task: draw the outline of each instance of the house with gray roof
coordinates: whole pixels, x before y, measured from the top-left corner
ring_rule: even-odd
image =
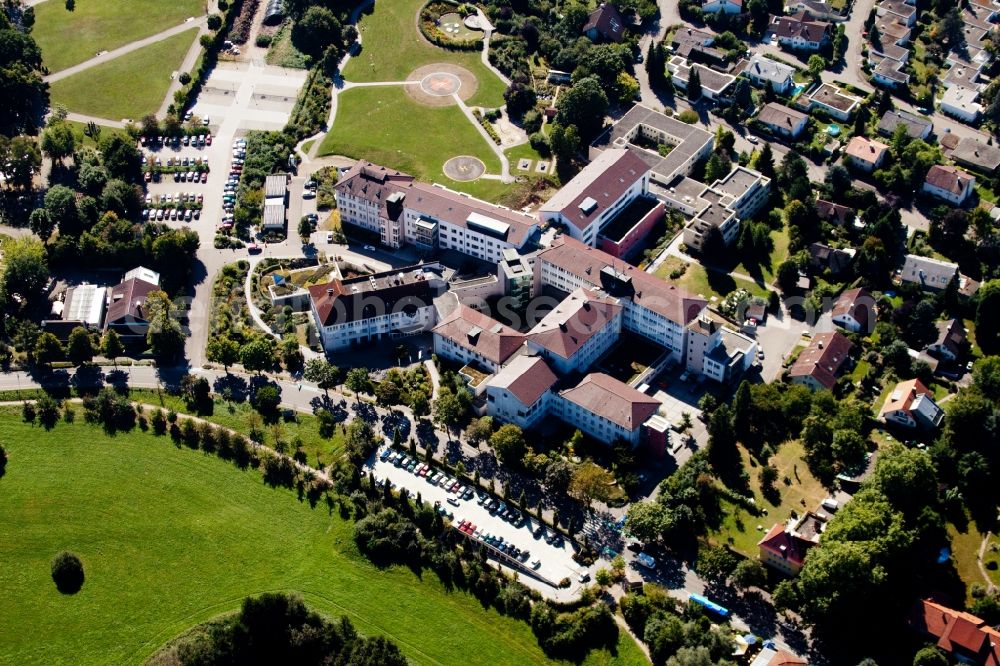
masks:
[[[1000,164],[1000,148],[979,138],[966,136],[959,139],[958,143],[949,156],[956,162],[979,172],[990,174],[996,171]]]
[[[904,127],[908,136],[912,139],[927,139],[933,130],[933,124],[930,119],[904,111],[890,110],[881,117],[878,127],[878,131],[880,135],[891,138],[899,126]]]
[[[950,283],[957,278],[959,271],[958,264],[911,254],[905,256],[904,264],[899,274],[901,281],[907,283],[915,284],[928,291],[941,291],[947,288]]]

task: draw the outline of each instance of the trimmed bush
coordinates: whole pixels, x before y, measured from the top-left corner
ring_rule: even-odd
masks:
[[[52,578],[58,590],[64,594],[74,594],[81,589],[85,579],[83,566],[79,557],[68,551],[63,551],[54,558],[51,567]]]

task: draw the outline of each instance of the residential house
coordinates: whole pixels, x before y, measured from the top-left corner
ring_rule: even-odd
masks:
[[[808,661],[789,652],[775,648],[769,647],[763,647],[750,664],[750,666],[808,666]]]
[[[849,269],[856,253],[854,249],[838,249],[822,243],[814,242],[808,248],[810,256],[810,265],[812,269],[820,273],[828,271],[835,276],[839,276]]]
[[[892,88],[907,86],[910,80],[910,75],[903,70],[904,63],[887,57],[881,57],[875,64],[872,70],[872,79],[875,83]],[[870,56],[869,61],[873,60]]]
[[[844,226],[853,222],[855,214],[852,208],[838,204],[822,199],[817,199],[814,207],[817,215],[818,219],[828,222],[836,226]]]
[[[952,166],[940,165],[934,165],[928,171],[922,186],[922,191],[929,195],[959,206],[965,204],[974,193],[976,180],[974,176]]]
[[[906,46],[910,41],[912,34],[911,28],[894,16],[886,15],[887,16],[877,18],[875,26],[880,39],[884,41],[890,41],[900,46]]]
[[[876,12],[878,17],[887,17],[911,28],[916,25],[917,19],[917,9],[913,4],[908,4],[902,0],[881,0],[876,6]]]
[[[953,658],[955,662],[972,666],[995,666],[1000,663],[1000,632],[978,617],[969,613],[952,609],[930,600],[925,599],[918,603],[908,618],[908,624],[912,629],[933,640],[936,646]]]
[[[147,281],[138,277],[130,277],[111,289],[104,329],[114,331],[124,340],[135,340],[146,337],[149,327],[148,312],[146,308],[146,300],[149,294],[159,290],[158,284]]]
[[[867,333],[873,330],[877,315],[875,305],[875,300],[872,294],[862,287],[844,291],[838,298],[834,305],[831,313],[833,323],[853,332],[863,332]]]
[[[603,41],[621,43],[625,35],[625,21],[613,3],[601,3],[598,8],[591,13],[582,29],[583,34],[593,42]]]
[[[806,99],[810,109],[821,109],[825,111],[832,117],[842,121],[848,121],[861,100],[845,93],[831,84],[823,83],[814,90]]]
[[[620,261],[598,249],[589,247],[569,237],[560,236],[546,249],[539,252],[534,263],[537,294],[543,288],[567,294],[581,287],[598,289],[619,300],[624,307],[622,327],[626,330],[641,336],[670,351],[672,359],[679,362],[684,358],[686,325],[701,313],[707,304],[706,300],[691,294],[661,279],[634,266]]]
[[[905,256],[904,264],[900,271],[899,275],[902,282],[918,285],[924,290],[931,291],[943,291],[959,276],[959,269],[957,264],[917,255],[910,254]]]
[[[671,79],[675,87],[687,92],[689,79],[692,71],[697,71],[700,81],[702,98],[712,101],[726,101],[731,93],[736,77],[702,65],[691,63],[681,56],[676,55],[671,57],[667,63],[667,68],[671,74]]]
[[[757,117],[757,121],[764,125],[773,133],[778,136],[790,139],[797,139],[807,126],[809,118],[807,114],[778,103],[771,102],[763,106]]]
[[[819,543],[820,537],[826,526],[826,520],[818,514],[808,512],[800,518],[790,518],[787,524],[776,523],[758,543],[759,556],[762,563],[788,576],[794,576],[800,572],[808,551]]]
[[[830,23],[816,20],[807,12],[803,11],[789,16],[776,16],[772,15],[768,30],[777,40],[781,46],[798,51],[818,51],[830,42],[832,30]]]
[[[909,138],[926,140],[933,131],[933,124],[930,119],[904,111],[888,110],[881,118],[878,127],[878,133],[883,136],[889,138],[893,137],[897,128],[901,126],[905,128],[906,133]]]
[[[862,136],[853,136],[845,150],[845,160],[854,167],[866,173],[871,173],[876,169],[880,168],[889,152],[889,147],[880,141],[868,139]]]
[[[700,62],[712,65],[720,65],[724,64],[728,56],[726,52],[713,47],[715,37],[714,33],[704,31],[688,26],[684,26],[674,31],[670,47],[675,54],[696,62]]]
[[[548,361],[558,374],[565,375],[574,372],[586,372],[619,338],[621,333],[623,308],[617,301],[595,290],[587,290],[581,287],[575,290],[548,313],[526,334],[528,349]]]
[[[588,245],[596,246],[599,232],[635,199],[647,193],[649,188],[650,168],[641,158],[630,150],[614,148],[602,152],[539,209],[539,220],[563,225],[570,236]]]
[[[709,14],[721,13],[730,14],[738,14],[742,12],[743,8],[743,4],[742,0],[707,0],[702,2],[701,7],[702,13]]]
[[[440,322],[432,329],[434,354],[461,364],[472,364],[494,374],[524,345],[525,339],[524,335],[480,312],[464,305],[460,305],[449,314],[442,317]]]
[[[955,148],[951,151],[950,156],[957,163],[984,174],[993,174],[1000,166],[1000,148],[990,143],[991,139],[986,136],[984,140],[977,137],[967,136],[960,138]]]
[[[786,0],[784,10],[786,14],[796,14],[802,12],[807,12],[816,19],[824,21],[843,21],[844,17],[840,11],[824,0]]]
[[[934,341],[927,345],[923,350],[928,354],[943,361],[955,362],[964,354],[968,343],[966,330],[961,319],[954,318],[949,320],[936,322],[937,335]]]
[[[942,80],[942,82],[946,89],[954,87],[966,88],[973,91],[982,92],[985,87],[980,80],[981,66],[968,64],[959,62],[953,65],[946,72]]]
[[[959,86],[946,88],[940,101],[940,108],[941,112],[970,124],[978,121],[983,109],[979,103],[980,91]]]
[[[790,370],[790,382],[800,384],[812,390],[833,390],[841,373],[847,369],[854,346],[841,332],[834,331],[815,334],[809,346],[801,352]]]
[[[943,419],[944,413],[933,399],[933,393],[917,379],[899,382],[886,399],[879,414],[879,420],[911,428],[921,427],[930,429],[937,428]]]
[[[504,422],[514,423],[525,430],[538,424],[549,412],[554,395],[552,389],[557,381],[557,377],[542,358],[523,354],[516,356],[494,376],[489,379],[486,386],[487,404],[487,414]]]
[[[555,414],[565,422],[575,426],[585,433],[604,443],[612,443],[619,440],[630,443],[633,447],[639,444],[643,433],[642,426],[655,415],[661,406],[659,401],[603,373],[592,373],[585,376],[577,385],[559,392],[555,405]]]
[[[789,95],[795,86],[793,78],[795,71],[793,67],[765,57],[759,54],[753,54],[742,74],[746,76],[754,86],[763,88],[769,85],[775,93],[781,95]]]
[[[336,279],[328,283],[309,287],[310,307],[316,329],[324,348],[329,352],[339,351],[355,346],[400,338],[426,331],[435,323],[436,315],[433,300],[445,287],[439,264],[424,264],[348,279]]]

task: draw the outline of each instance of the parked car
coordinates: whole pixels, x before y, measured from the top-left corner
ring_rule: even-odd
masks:
[[[261,250],[260,246],[255,243],[251,244],[248,248],[248,252],[251,254],[256,254],[261,252]]]
[[[449,497],[448,499],[447,497],[447,502],[452,505],[457,507],[459,504],[458,500],[453,497]]]

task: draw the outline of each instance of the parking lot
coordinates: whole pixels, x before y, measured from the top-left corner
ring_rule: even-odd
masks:
[[[556,583],[567,577],[572,582],[570,587],[559,590],[523,572],[518,572],[520,581],[550,597],[570,597],[576,594],[582,585],[579,579],[581,573],[586,572],[592,577],[593,572],[573,561],[573,546],[562,538],[553,543],[546,543],[546,537],[552,534],[546,527],[536,539],[534,534],[539,525],[533,517],[527,517],[523,525],[518,527],[488,509],[473,496],[469,499],[459,499],[459,492],[450,492],[438,485],[434,485],[427,479],[436,471],[433,467],[426,477],[415,474],[420,468],[419,464],[413,471],[381,459],[385,449],[381,449],[370,466],[377,480],[389,479],[397,488],[406,488],[413,497],[419,492],[424,501],[437,504],[451,514],[450,520],[456,528],[462,520],[470,521],[483,540],[487,534],[528,552],[528,556],[517,559],[521,564],[541,578]],[[491,551],[492,559],[497,559],[495,552]],[[531,565],[537,561],[537,569]]]

